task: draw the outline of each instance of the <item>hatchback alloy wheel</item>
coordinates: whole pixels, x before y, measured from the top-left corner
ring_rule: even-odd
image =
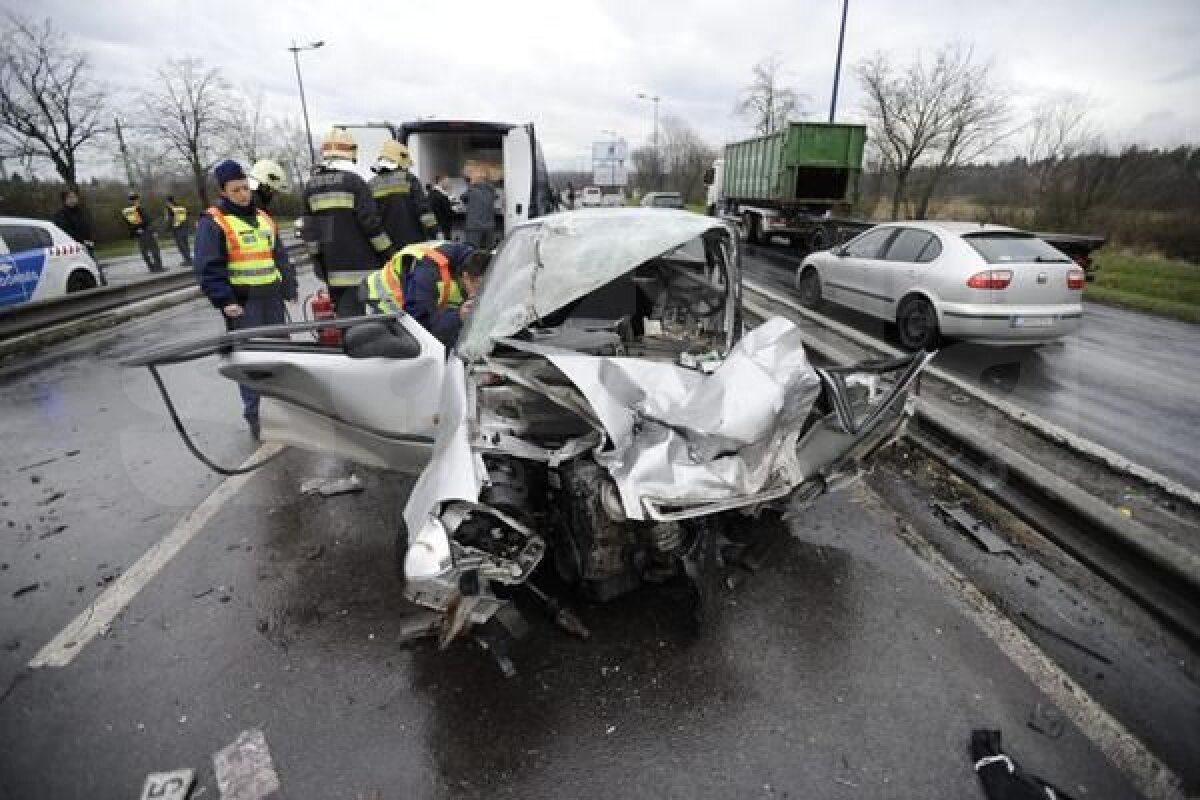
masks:
[[[924,350],[931,350],[936,346],[939,336],[936,312],[930,303],[923,297],[913,296],[905,299],[899,307],[896,320],[898,335],[902,346],[909,351]]]

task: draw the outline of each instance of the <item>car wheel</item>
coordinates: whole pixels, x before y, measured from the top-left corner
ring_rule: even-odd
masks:
[[[69,275],[66,285],[66,292],[71,293],[91,289],[96,287],[97,283],[92,274],[84,270],[76,270]]]
[[[797,276],[796,287],[801,305],[810,309],[816,309],[820,307],[822,302],[822,294],[819,274],[816,268],[810,266],[803,269]]]
[[[760,218],[754,214],[747,214],[746,219],[747,239],[749,243],[757,245],[762,243],[761,222]]]
[[[914,294],[904,299],[898,308],[896,320],[897,332],[900,343],[906,350],[913,351],[922,350],[929,351],[935,348],[939,339],[939,332],[936,311],[926,298]]]

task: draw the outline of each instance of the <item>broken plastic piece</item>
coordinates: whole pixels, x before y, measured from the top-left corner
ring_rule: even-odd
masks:
[[[1017,559],[1016,553],[1006,541],[994,533],[988,524],[968,512],[961,507],[942,502],[933,503],[934,508],[946,519],[954,523],[964,532],[973,538],[979,546],[992,555],[1007,553]]]
[[[186,800],[195,779],[193,769],[181,769],[170,772],[154,773],[147,776],[141,795],[142,800]]]
[[[213,755],[214,770],[220,796],[224,800],[259,800],[279,790],[280,784],[270,756],[264,733],[258,729],[251,729],[241,733],[233,743]]]

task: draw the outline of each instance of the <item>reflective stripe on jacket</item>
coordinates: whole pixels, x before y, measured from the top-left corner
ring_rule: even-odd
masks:
[[[462,294],[459,284],[452,276],[450,260],[439,248],[444,242],[435,240],[408,245],[397,253],[388,264],[402,280],[406,280],[416,262],[427,257],[437,267],[440,279],[437,284],[439,300],[439,309],[444,309],[449,306],[460,306],[462,302]]]
[[[360,285],[367,276],[381,266],[393,250],[393,242],[384,229],[379,210],[364,180],[355,173],[322,164],[310,178],[303,191],[305,211],[303,236],[316,265],[318,276],[332,287],[352,287]]]
[[[207,209],[207,213],[224,233],[228,255],[228,277],[231,286],[263,286],[282,281],[282,276],[275,262],[273,251],[279,233],[273,220],[265,211],[257,210],[256,225],[251,225],[237,216],[225,214],[215,206]]]
[[[180,206],[171,206],[170,209],[172,217],[173,227],[178,227],[184,224],[187,218],[187,211],[186,207]]]
[[[366,303],[369,313],[390,314],[403,311],[405,299],[402,280],[390,263],[372,274],[366,279],[367,292]]]
[[[122,209],[122,215],[129,226],[138,227],[144,224],[143,218],[139,206],[132,206]]]

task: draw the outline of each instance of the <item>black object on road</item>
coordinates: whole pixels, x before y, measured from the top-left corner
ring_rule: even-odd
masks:
[[[1000,730],[976,730],[971,733],[970,754],[988,800],[1072,800],[1071,796],[1043,780],[1022,770],[1012,757],[1003,751]]]

